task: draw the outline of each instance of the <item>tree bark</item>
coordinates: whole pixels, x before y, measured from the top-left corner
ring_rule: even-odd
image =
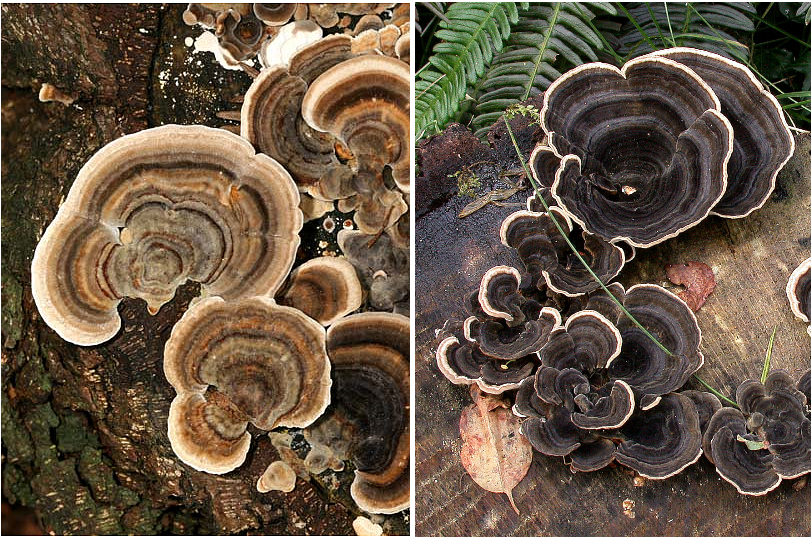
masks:
[[[360,513],[348,494],[353,469],[311,476],[302,470],[293,493],[257,493],[255,482],[272,460],[300,461],[310,448],[298,430],[280,430],[264,436],[255,431],[250,457],[242,467],[224,476],[207,475],[182,464],[172,452],[166,432],[168,410],[174,391],[163,376],[162,361],[163,347],[171,329],[200,288],[189,283],[153,318],[140,300],[125,300],[120,307],[124,329],[113,339],[98,347],[82,348],[66,343],[41,321],[30,292],[30,265],[36,244],[81,167],[100,147],[122,135],[166,123],[224,125],[217,112],[239,109],[238,99],[252,82],[246,73],[221,69],[211,54],[195,54],[185,41],[202,33],[181,23],[182,5],[2,5],[2,397],[3,501],[33,508],[44,532],[60,534],[353,534],[351,522]],[[71,105],[38,101],[37,92],[47,82],[76,99]],[[408,532],[407,514],[379,517],[388,535]],[[306,251],[325,238],[312,232],[301,238]]]

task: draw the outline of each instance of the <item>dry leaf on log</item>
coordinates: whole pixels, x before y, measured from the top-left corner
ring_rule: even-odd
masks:
[[[716,286],[715,276],[711,268],[707,265],[703,263],[690,261],[686,264],[669,264],[665,266],[667,278],[673,283],[677,285],[683,285],[685,290],[677,294],[688,306],[694,313],[701,308],[705,302],[708,296],[712,293]]]
[[[512,490],[526,475],[532,460],[532,448],[527,439],[519,433],[520,421],[510,410],[508,404],[499,397],[483,393],[474,385],[470,390],[474,404],[463,409],[460,421],[460,433],[462,441],[461,458],[463,466],[474,481],[484,489],[493,492],[506,494],[514,510],[519,513],[512,496]]]

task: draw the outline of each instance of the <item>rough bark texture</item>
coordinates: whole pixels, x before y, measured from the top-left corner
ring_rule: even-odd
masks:
[[[123,134],[167,123],[224,125],[215,113],[240,108],[232,101],[247,90],[251,80],[245,73],[221,69],[210,54],[195,54],[183,41],[202,32],[182,24],[183,5],[2,5],[2,428],[4,533],[25,530],[5,525],[6,503],[33,508],[44,531],[60,534],[240,534],[353,534],[351,522],[359,513],[348,494],[353,469],[300,478],[293,493],[257,493],[254,483],[270,463],[281,458],[303,459],[309,448],[299,431],[284,431],[291,449],[276,449],[268,436],[255,434],[250,457],[240,469],[220,477],[194,471],[175,458],[166,436],[166,420],[173,391],[162,372],[162,349],[172,327],[199,289],[188,284],[154,317],[148,315],[143,301],[127,300],[120,306],[124,329],[114,339],[99,347],[81,348],[65,343],[39,319],[30,291],[30,265],[37,240],[51,220],[81,166],[99,148]],[[38,102],[37,91],[46,81],[77,99],[72,106]],[[379,518],[388,534],[407,533],[407,514]]]
[[[463,295],[477,286],[485,270],[497,264],[520,264],[516,254],[499,243],[498,230],[504,217],[526,203],[526,190],[511,199],[512,207],[490,205],[461,220],[456,217],[470,199],[457,196],[425,201],[429,211],[417,219],[416,298],[416,435],[416,535],[550,535],[559,536],[626,535],[808,535],[811,530],[811,487],[804,487],[806,479],[787,481],[766,497],[745,497],[720,478],[708,461],[703,458],[671,479],[634,484],[634,474],[617,465],[592,473],[572,473],[561,459],[536,454],[528,475],[512,492],[521,514],[517,516],[504,496],[487,492],[475,485],[460,463],[459,413],[470,402],[467,388],[450,384],[440,373],[435,362],[435,331],[448,318],[464,319]],[[797,153],[779,176],[776,192],[763,208],[747,218],[729,221],[713,216],[684,234],[648,250],[641,250],[618,279],[626,285],[647,281],[670,287],[665,275],[666,263],[704,262],[714,269],[718,286],[696,316],[703,333],[702,347],[706,360],[700,375],[727,396],[733,394],[736,386],[746,378],[759,378],[772,328],[778,327],[771,364],[795,375],[811,366],[811,342],[804,325],[792,316],[784,290],[792,269],[811,254],[811,135],[797,135]],[[497,174],[518,164],[502,122],[490,132],[492,163],[473,167],[482,184],[481,193],[504,186]],[[430,160],[419,154],[420,174],[431,175],[433,166],[470,165],[453,149],[456,142],[439,138],[422,147],[435,152]],[[525,157],[541,134],[521,117],[513,124]]]

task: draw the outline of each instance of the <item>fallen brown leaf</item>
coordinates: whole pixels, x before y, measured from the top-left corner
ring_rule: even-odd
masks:
[[[460,421],[460,433],[462,441],[461,457],[462,463],[467,472],[478,485],[491,492],[506,494],[514,510],[519,513],[512,496],[512,490],[526,475],[532,460],[532,448],[527,439],[519,433],[520,421],[510,410],[508,404],[498,397],[481,392],[477,387],[473,386],[470,391],[474,404],[463,409]]]
[[[711,268],[707,265],[703,263],[690,261],[686,264],[669,264],[665,266],[667,278],[673,283],[677,285],[683,285],[685,290],[676,294],[683,300],[684,300],[690,309],[695,312],[702,307],[708,296],[712,293],[716,286],[715,276]]]
[[[523,188],[517,187],[516,188],[500,189],[491,191],[465,206],[459,215],[459,219],[466,217],[489,204],[505,200],[519,192]]]

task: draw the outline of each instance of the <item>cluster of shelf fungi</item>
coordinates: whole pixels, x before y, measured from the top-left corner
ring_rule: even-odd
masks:
[[[795,145],[779,105],[745,66],[715,54],[679,47],[639,57],[620,69],[602,63],[584,65],[565,74],[547,89],[539,119],[546,139],[533,150],[528,167],[540,188],[523,209],[507,217],[500,228],[501,243],[517,252],[524,267],[496,266],[484,273],[480,287],[465,298],[466,320],[449,320],[437,333],[437,366],[453,384],[474,385],[486,393],[511,395],[514,415],[524,418],[520,431],[539,453],[561,457],[575,471],[595,471],[615,461],[650,479],[665,479],[694,463],[704,454],[741,494],[762,495],[789,479],[811,472],[811,368],[796,380],[783,370],[772,370],[763,383],[748,379],[737,388],[736,407],[723,405],[714,394],[682,388],[702,366],[701,334],[694,312],[677,296],[658,285],[640,284],[627,289],[613,280],[638,249],[653,246],[701,222],[709,214],[738,219],[761,207],[773,191],[777,174],[791,156]],[[791,276],[786,292],[793,312],[807,323],[811,314],[811,258]],[[563,232],[604,284],[604,289],[583,266],[564,239]]]
[[[384,4],[309,6],[305,4],[191,4],[183,20],[215,29],[226,57],[238,64],[274,43],[281,55],[267,56],[261,72],[245,69],[255,77],[242,108],[242,135],[203,126],[167,125],[124,136],[105,146],[86,163],[38,245],[32,265],[32,292],[43,320],[65,340],[80,345],[101,345],[122,329],[117,307],[124,297],[141,298],[152,315],[187,281],[200,282],[202,291],[174,327],[164,350],[164,373],[177,394],[169,409],[168,436],[176,456],[196,470],[222,475],[243,465],[251,445],[250,423],[262,432],[282,426],[339,432],[335,452],[351,460],[356,470],[350,493],[360,509],[370,513],[396,513],[409,507],[409,346],[408,293],[409,91],[408,36],[408,5]],[[355,229],[342,229],[337,236],[348,258],[318,257],[294,269],[303,222],[334,209],[354,213]],[[296,477],[287,466],[276,464],[258,482],[259,491],[289,490]],[[290,43],[289,24],[307,39]],[[312,448],[312,458],[323,458],[330,445]],[[347,31],[322,38],[323,28]],[[312,437],[336,440],[323,432]]]

